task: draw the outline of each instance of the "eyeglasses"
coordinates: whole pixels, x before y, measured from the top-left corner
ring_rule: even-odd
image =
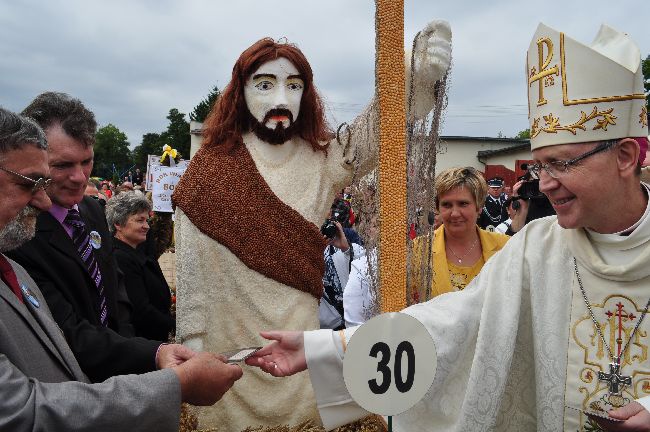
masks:
[[[593,149],[574,158],[569,160],[559,160],[546,163],[529,165],[528,170],[535,178],[539,178],[542,168],[550,176],[555,179],[557,179],[565,175],[568,171],[570,167],[576,165],[578,162],[612,147],[619,141],[617,140],[612,140],[603,142]]]
[[[50,178],[45,178],[41,177],[36,180],[0,166],[0,170],[4,171],[11,174],[33,183],[32,194],[36,194],[39,190],[43,189],[44,191],[50,186],[52,179]]]

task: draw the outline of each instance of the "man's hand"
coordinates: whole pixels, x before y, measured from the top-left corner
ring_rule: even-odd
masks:
[[[237,365],[226,364],[224,357],[212,353],[204,352],[195,355],[190,359],[179,366],[172,367],[180,380],[182,401],[193,405],[206,406],[216,403],[233,385],[243,374],[241,367]]]
[[[619,431],[623,432],[634,431],[650,431],[650,413],[642,405],[635,401],[618,409],[609,411],[608,415],[613,418],[625,421],[621,422],[612,422],[602,418],[592,417],[601,427],[604,431]]]
[[[183,363],[196,355],[194,351],[180,344],[162,344],[159,349],[156,356],[156,365],[157,369],[162,369],[177,366]]]
[[[274,341],[269,344],[245,360],[246,364],[258,367],[270,374],[277,377],[282,377],[289,376],[307,369],[306,359],[304,349],[304,339],[303,332],[297,331],[268,331],[259,334],[266,339]]]
[[[331,239],[326,239],[329,245],[336,247],[344,252],[348,250],[350,246],[344,233],[342,225],[337,221],[333,221],[337,228],[337,233],[335,237]]]

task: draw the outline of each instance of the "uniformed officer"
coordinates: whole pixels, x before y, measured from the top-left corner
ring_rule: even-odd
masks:
[[[500,177],[494,177],[488,180],[488,195],[486,199],[485,204],[479,216],[478,225],[482,228],[490,231],[494,231],[494,228],[508,219],[507,211],[504,205],[506,197],[504,193],[504,180]]]

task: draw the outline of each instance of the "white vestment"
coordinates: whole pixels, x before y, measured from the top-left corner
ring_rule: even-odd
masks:
[[[394,419],[394,430],[402,432],[439,431],[542,431],[583,430],[586,416],[564,405],[590,403],[587,393],[594,400],[606,392],[606,385],[584,370],[609,372],[607,354],[599,356],[599,336],[588,337],[594,330],[576,280],[573,261],[576,256],[585,288],[599,323],[605,322],[607,308],[614,297],[626,298],[625,308],[630,313],[634,307],[635,319],[624,323],[624,334],[629,334],[650,296],[650,219],[647,212],[630,236],[600,235],[583,230],[562,230],[554,216],[532,222],[510,240],[504,248],[487,262],[480,273],[463,291],[441,295],[428,302],[412,306],[403,311],[422,321],[434,340],[438,357],[435,381],[426,396],[412,408]],[[327,430],[367,414],[350,398],[342,378],[342,346],[339,335],[325,330],[305,332],[305,353],[322,420]],[[647,354],[650,325],[650,317],[646,317],[627,351],[631,364],[624,364],[622,374],[632,376],[633,385],[625,389],[624,396],[630,400],[650,395],[650,361]],[[347,341],[354,332],[354,328],[344,330]],[[579,362],[567,365],[567,357]]]

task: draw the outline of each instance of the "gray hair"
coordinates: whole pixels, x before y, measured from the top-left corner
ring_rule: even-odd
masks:
[[[105,210],[108,226],[112,234],[116,232],[115,225],[124,225],[130,216],[145,211],[149,212],[152,208],[151,204],[142,194],[132,191],[130,192],[122,192],[107,201]]]
[[[87,147],[93,146],[95,142],[95,134],[97,129],[97,125],[94,114],[86,108],[80,100],[72,97],[66,93],[56,92],[45,92],[36,97],[20,114],[31,118],[35,121],[45,130],[54,125],[60,125],[64,132],[69,136],[82,143]]]
[[[47,143],[45,135],[42,129],[32,120],[2,108],[0,108],[0,155],[10,151],[19,149],[27,144],[31,144],[40,149],[47,149]]]

